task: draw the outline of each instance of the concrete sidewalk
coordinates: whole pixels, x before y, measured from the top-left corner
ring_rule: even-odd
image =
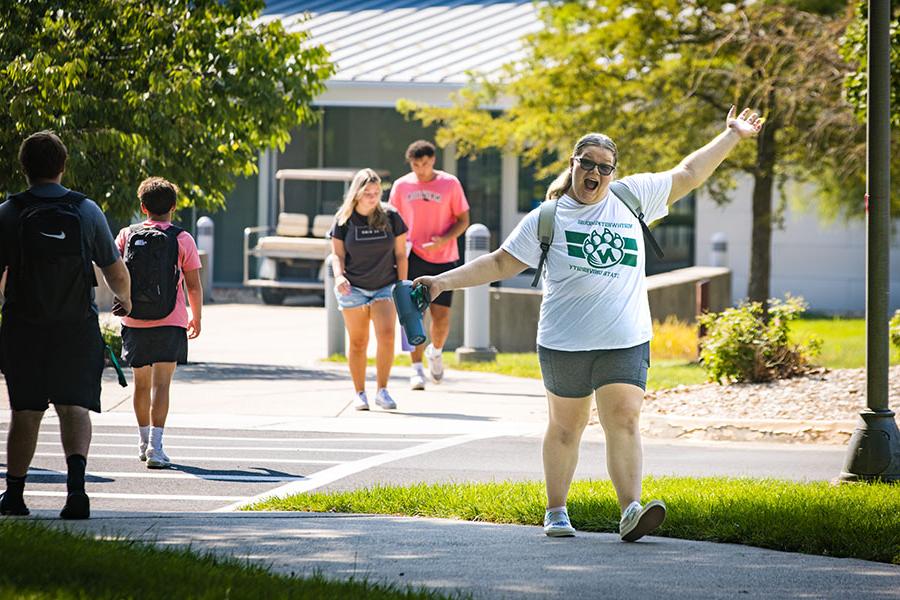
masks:
[[[96,511],[89,522],[61,523],[55,510],[34,510],[48,524],[101,536],[115,535],[227,554],[269,565],[279,572],[307,575],[317,571],[330,578],[363,578],[398,585],[420,586],[448,592],[471,592],[475,598],[561,598],[565,597],[662,598],[801,597],[844,598],[850,594],[878,598],[900,598],[900,567],[863,561],[810,556],[745,547],[650,537],[637,544],[622,544],[615,535],[582,533],[574,539],[547,539],[539,528],[382,516],[263,513],[141,513]],[[417,393],[406,389],[409,368],[394,368],[390,386],[399,410],[356,413],[349,405],[353,392],[345,364],[324,363],[325,309],[234,304],[205,306],[203,334],[189,346],[192,364],[177,369],[168,427],[462,436],[540,436],[546,424],[546,401],[540,381],[453,370],[444,384]],[[96,424],[134,426],[130,388],[117,387],[113,370],[106,370],[103,392],[104,412],[93,419]],[[599,436],[598,428],[591,427],[587,435]]]
[[[538,527],[486,524],[422,518],[308,513],[182,514],[100,513],[87,522],[65,523],[55,520],[45,523],[98,536],[117,536],[150,541],[164,547],[190,547],[193,551],[221,553],[269,566],[276,572],[306,577],[318,572],[331,579],[361,579],[400,586],[422,587],[447,593],[470,593],[476,599],[523,598],[663,598],[671,599],[754,598],[900,598],[900,567],[885,564],[772,551],[739,545],[705,543],[650,536],[634,544],[621,543],[615,534],[580,533],[574,538],[546,538]]]

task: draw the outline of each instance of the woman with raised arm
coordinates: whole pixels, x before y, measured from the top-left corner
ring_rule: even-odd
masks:
[[[606,439],[608,470],[621,508],[620,535],[623,541],[634,541],[656,529],[665,520],[666,506],[660,499],[641,505],[642,459],[639,419],[646,384],[652,328],[645,278],[645,249],[640,215],[647,224],[667,215],[669,206],[703,183],[741,140],[757,135],[764,120],[746,108],[738,116],[733,106],[727,115],[724,131],[669,171],[631,175],[620,180],[626,189],[614,194],[610,189],[618,158],[618,148],[608,136],[596,133],[585,134],[575,145],[568,167],[549,187],[546,200],[556,202],[552,241],[545,255],[543,292],[537,336],[538,355],[549,404],[549,421],[543,442],[543,460],[547,493],[544,533],[553,537],[575,535],[566,510],[567,496],[577,463],[581,437],[589,418],[591,401],[595,402]],[[528,214],[496,251],[436,277],[420,277],[413,282],[427,287],[432,298],[448,290],[476,286],[514,276],[529,267],[537,268],[543,257],[539,234],[540,207]],[[626,203],[628,195],[639,202],[639,210],[632,211]]]

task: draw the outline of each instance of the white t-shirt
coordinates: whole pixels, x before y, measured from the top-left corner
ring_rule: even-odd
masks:
[[[646,286],[644,240],[639,222],[622,201],[608,193],[606,198],[593,205],[584,205],[565,194],[558,200],[553,242],[548,252],[543,283],[544,295],[541,306],[537,340],[538,345],[551,349],[569,351],[627,348],[642,344],[652,338],[652,326]],[[668,215],[667,199],[673,182],[669,173],[647,173],[626,177],[621,180],[641,202],[645,222],[649,223]],[[540,208],[535,208],[517,226],[500,247],[532,268],[537,268],[541,252],[537,233]]]

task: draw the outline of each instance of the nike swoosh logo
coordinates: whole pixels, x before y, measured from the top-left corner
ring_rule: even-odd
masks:
[[[66,239],[66,235],[64,231],[57,234],[51,234],[43,232],[39,232],[41,233],[41,235],[52,238],[62,240]]]

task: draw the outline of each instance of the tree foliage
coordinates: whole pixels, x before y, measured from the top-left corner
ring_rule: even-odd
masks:
[[[845,83],[847,98],[855,108],[860,122],[866,121],[866,104],[867,36],[868,0],[857,0],[855,8],[855,18],[848,28],[841,42],[841,54],[855,69],[846,76]],[[895,3],[892,9],[892,18],[890,28],[891,98],[891,124],[895,130],[900,128],[900,70],[900,5]]]
[[[23,0],[0,3],[0,99],[6,110],[0,111],[0,190],[13,191],[25,185],[17,164],[18,145],[32,132],[47,128],[58,132],[70,151],[65,183],[90,195],[115,217],[133,214],[138,181],[149,175],[163,176],[177,183],[184,193],[180,204],[193,203],[206,210],[222,206],[236,176],[254,173],[259,149],[285,145],[292,127],[315,117],[310,104],[333,71],[323,47],[311,44],[306,33],[287,33],[279,20],[258,20],[263,0]]]
[[[743,143],[706,186],[715,199],[724,201],[738,171],[754,178],[754,216],[750,298],[767,301],[772,226],[778,223],[779,211],[772,208],[772,192],[789,179],[819,183],[818,204],[862,212],[861,190],[848,188],[846,182],[859,183],[864,164],[864,132],[840,91],[848,68],[835,44],[850,18],[846,3],[826,0],[779,2],[696,0],[583,0],[576,2],[552,2],[541,10],[542,30],[525,38],[524,58],[506,67],[500,79],[474,78],[449,109],[402,103],[397,107],[429,124],[439,122],[438,142],[454,141],[464,155],[489,147],[507,148],[536,163],[549,151],[558,159],[539,174],[547,175],[564,167],[575,139],[589,131],[603,131],[617,141],[620,153],[620,176],[629,172],[666,170],[721,131],[729,105],[752,106],[766,116],[767,122],[756,143]],[[511,109],[497,115],[479,107],[496,105],[502,98],[511,100]]]

